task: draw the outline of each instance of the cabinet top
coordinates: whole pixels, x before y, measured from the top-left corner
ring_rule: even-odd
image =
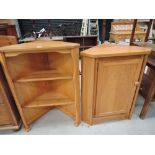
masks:
[[[148,54],[147,55],[151,53],[151,48],[143,47],[132,46],[122,45],[116,45],[106,44],[102,44],[100,45],[99,45],[89,49],[82,52],[81,51],[81,56],[86,56],[95,58],[104,57],[123,56],[138,55]]]
[[[26,53],[40,51],[57,50],[69,49],[76,48],[76,47],[79,48],[79,44],[75,43],[71,43],[60,41],[33,41],[33,42],[18,44],[14,45],[6,46],[0,48],[0,52],[9,53],[19,52],[22,53],[22,52]]]

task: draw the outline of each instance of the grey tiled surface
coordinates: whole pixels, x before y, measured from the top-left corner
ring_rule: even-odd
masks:
[[[73,122],[72,119],[67,116],[58,110],[52,110],[42,117],[31,126],[32,128],[30,132],[25,132],[23,128],[19,131],[18,132],[6,131],[0,131],[0,134],[19,135],[48,135],[46,134],[56,135],[61,134],[59,135],[70,134],[68,135],[76,134],[81,135],[88,134],[86,135],[99,134],[128,134],[126,135],[135,134],[141,135],[144,134],[155,134],[155,102],[152,102],[152,103],[149,108],[148,112],[144,120],[139,119],[139,114],[141,110],[144,101],[143,97],[139,96],[137,100],[133,115],[131,120],[122,120],[112,121],[106,122],[92,126],[90,126],[82,122],[80,126],[79,127],[75,127]]]

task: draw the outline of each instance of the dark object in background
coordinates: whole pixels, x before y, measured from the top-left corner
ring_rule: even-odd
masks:
[[[19,26],[21,31],[22,38],[29,33],[33,34],[32,33],[33,31],[37,32],[43,28],[50,34],[50,38],[52,36],[79,36],[81,31],[82,21],[82,19],[41,19],[37,20],[23,19],[19,19],[18,22],[19,22]]]
[[[17,34],[16,30],[15,25],[1,24],[0,25],[0,35],[5,35],[16,36],[17,38]]]
[[[101,42],[102,44],[105,40],[108,41],[110,36],[109,33],[111,30],[111,22],[114,20],[112,19],[100,19],[98,20],[99,28],[99,39]]]
[[[95,35],[93,36],[66,36],[64,37],[64,41],[68,42],[79,43],[80,45],[80,51],[82,51],[88,49],[97,45],[97,36]]]
[[[113,19],[106,19],[105,32],[105,40],[108,41],[109,41],[110,33],[109,33],[111,30],[111,22],[113,22]]]

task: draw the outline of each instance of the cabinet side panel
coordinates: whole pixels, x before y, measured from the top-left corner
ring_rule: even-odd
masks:
[[[139,81],[140,84],[139,85],[136,89],[132,104],[131,109],[129,115],[129,119],[131,119],[132,115],[135,105],[139,90],[141,82],[142,82],[142,79],[144,72],[145,67],[148,59],[148,55],[144,55],[143,57],[143,61],[142,64],[139,64],[140,69],[141,68],[138,81]]]
[[[94,99],[95,95],[94,97],[95,91],[94,93],[95,87],[95,77],[96,73],[95,72],[96,68],[95,64],[95,59],[91,58],[83,57],[82,60],[82,120],[87,123],[90,124],[92,124],[93,110]]]

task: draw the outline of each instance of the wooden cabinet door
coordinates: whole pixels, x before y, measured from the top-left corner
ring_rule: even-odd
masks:
[[[94,113],[95,117],[106,116],[121,114],[125,113],[129,113],[132,105],[137,85],[138,85],[139,75],[140,73],[143,60],[143,56],[132,56],[128,57],[124,57],[106,58],[102,58],[97,61],[98,65],[97,80],[96,97],[95,108]]]

